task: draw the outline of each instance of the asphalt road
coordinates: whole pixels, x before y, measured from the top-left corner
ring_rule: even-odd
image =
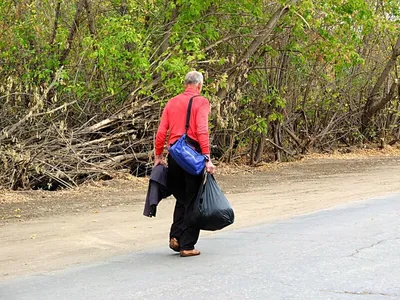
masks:
[[[361,202],[294,218],[289,220],[246,229],[218,233],[200,240],[198,247],[202,252],[201,257],[181,258],[165,247],[149,251],[128,254],[94,264],[71,268],[66,270],[0,282],[0,300],[24,299],[33,300],[53,299],[58,300],[121,299],[126,300],[149,299],[269,299],[400,299],[400,194],[390,197]]]

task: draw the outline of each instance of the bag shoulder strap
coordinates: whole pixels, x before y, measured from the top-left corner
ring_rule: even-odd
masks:
[[[201,96],[199,95],[194,95],[196,96],[192,96],[189,101],[187,110],[186,121],[185,130],[185,134],[187,134],[189,128],[190,120],[191,110],[193,101],[193,97],[194,98],[198,96]]]

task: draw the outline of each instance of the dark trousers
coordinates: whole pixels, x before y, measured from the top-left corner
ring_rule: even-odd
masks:
[[[168,156],[168,188],[172,193],[176,199],[176,203],[173,218],[173,223],[170,232],[170,238],[176,238],[180,245],[180,250],[192,250],[197,242],[199,237],[200,230],[191,224],[191,217],[193,209],[193,205],[202,181],[202,175],[192,175],[183,170],[171,156]]]

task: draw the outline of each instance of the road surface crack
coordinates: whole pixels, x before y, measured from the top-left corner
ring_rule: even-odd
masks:
[[[340,294],[345,294],[358,295],[362,296],[363,295],[377,295],[391,297],[396,297],[400,295],[396,294],[392,294],[376,292],[368,291],[343,291],[321,290],[322,292],[326,292]]]
[[[360,258],[355,255],[359,254],[362,251],[372,248],[383,243],[384,242],[391,241],[400,240],[400,238],[396,238],[392,239],[387,239],[381,240],[368,246],[357,249],[356,250],[355,252],[348,256],[351,257],[355,257]]]

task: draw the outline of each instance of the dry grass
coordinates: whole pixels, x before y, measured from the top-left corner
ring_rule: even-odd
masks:
[[[314,153],[306,156],[305,159],[361,159],[373,157],[392,156],[400,156],[400,144],[395,147],[387,146],[383,149],[376,148],[372,149],[367,149],[351,148],[346,151],[352,151],[347,153],[345,151],[339,152],[341,151],[335,151],[331,154],[324,154]]]
[[[230,165],[223,163],[218,163],[218,174],[227,175],[232,175],[240,173],[245,174],[253,173],[261,171],[266,171],[275,170],[295,164],[301,164],[307,160],[324,159],[343,159],[341,160],[350,159],[367,159],[373,157],[379,157],[400,156],[400,144],[393,146],[387,146],[383,150],[376,147],[365,149],[353,147],[351,148],[345,148],[333,151],[333,153],[311,153],[306,155],[299,160],[290,162],[277,162],[267,163],[263,162],[254,167],[246,165],[246,162]]]

